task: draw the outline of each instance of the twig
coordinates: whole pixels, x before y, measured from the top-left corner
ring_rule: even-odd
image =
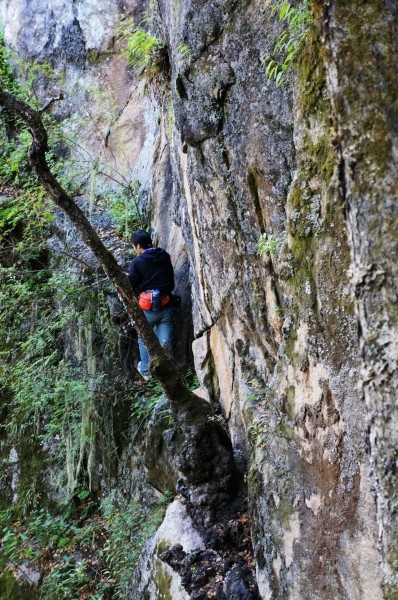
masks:
[[[62,100],[64,97],[62,93],[60,93],[60,95],[56,98],[52,98],[41,108],[37,111],[41,114],[47,110],[54,102]]]
[[[88,264],[86,261],[64,251],[62,251],[58,250],[57,253],[64,255],[78,262],[79,262],[85,266],[89,269],[93,269],[93,266]]]

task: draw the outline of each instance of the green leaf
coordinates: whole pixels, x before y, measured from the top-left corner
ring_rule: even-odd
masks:
[[[279,19],[280,21],[284,19],[289,9],[289,5],[285,4],[283,4],[280,10],[279,17]]]
[[[268,63],[267,67],[266,68],[266,74],[269,75],[270,75],[270,71],[274,63],[274,60],[271,59]]]

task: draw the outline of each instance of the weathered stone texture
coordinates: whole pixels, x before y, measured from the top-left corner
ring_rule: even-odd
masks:
[[[168,26],[193,52],[184,65],[174,61],[175,111],[182,146],[178,153],[179,190],[185,202],[183,225],[191,251],[195,329],[200,341],[197,365],[202,381],[213,384],[229,422],[237,458],[249,462],[249,492],[252,508],[254,544],[260,590],[264,598],[305,598],[366,597],[367,589],[381,599],[381,577],[378,568],[377,542],[367,462],[365,413],[357,390],[358,372],[356,321],[349,283],[350,258],[343,212],[338,200],[338,169],[329,129],[329,112],[321,67],[308,67],[306,61],[316,65],[319,45],[308,49],[300,68],[319,82],[298,81],[295,99],[267,83],[259,59],[270,31],[269,13],[257,3],[228,7],[228,17],[215,35],[214,9],[202,6],[200,25],[192,29],[188,25],[197,6],[186,3],[178,16],[170,9]],[[264,230],[275,236],[281,246],[278,256],[258,257],[255,242]]]
[[[360,346],[361,388],[366,407],[371,459],[374,470],[373,479],[376,483],[379,530],[385,564],[385,592],[387,597],[396,597],[398,587],[397,570],[397,462],[398,458],[397,395],[397,219],[396,191],[398,174],[397,159],[398,138],[397,119],[398,13],[395,3],[374,1],[366,6],[359,2],[346,3],[335,1],[331,7],[318,7],[326,51],[324,57],[328,78],[328,88],[332,104],[336,146],[339,154],[340,196],[347,217],[352,263],[352,282],[359,322]]]
[[[134,80],[113,45],[114,28],[122,10],[138,10],[126,2],[126,8],[101,0],[85,3],[51,1],[54,20],[43,6],[29,17],[32,3],[2,1],[6,37],[13,46],[23,39],[29,57],[67,62],[67,84],[72,91],[81,77],[86,87],[100,84],[115,101],[113,116],[101,113],[94,97],[87,99],[97,118],[78,130],[93,155],[115,163],[122,176],[138,180],[147,197],[156,240],[171,252],[187,314],[191,309],[187,277],[192,291],[193,330],[181,332],[180,360],[188,353],[191,340],[197,373],[212,402],[219,402],[228,423],[237,463],[247,477],[257,578],[262,599],[377,600],[383,597],[374,494],[377,500],[380,533],[388,564],[385,596],[394,592],[397,421],[396,408],[396,230],[397,86],[396,9],[390,2],[314,2],[315,24],[290,85],[277,88],[266,79],[261,59],[273,45],[277,29],[266,2],[174,0],[160,2],[161,34],[167,41],[172,70],[171,86],[174,114],[173,132],[166,126],[167,114],[141,93],[142,84]],[[143,559],[140,587],[150,597],[188,598],[176,574],[158,558],[163,533],[168,546],[176,542],[175,535],[161,531]],[[265,232],[279,242],[277,254],[258,255],[257,238]],[[34,18],[32,29],[45,28],[46,36],[28,35],[26,21]],[[74,99],[56,109],[68,116],[79,105]],[[368,426],[374,472],[370,473]],[[190,522],[185,516],[180,520],[185,532]],[[96,65],[90,62],[93,49],[98,53]],[[171,509],[165,523],[176,522]],[[357,384],[362,379],[365,401]]]

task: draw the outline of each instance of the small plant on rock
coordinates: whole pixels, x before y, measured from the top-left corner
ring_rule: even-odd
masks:
[[[132,68],[140,73],[144,71],[148,74],[156,74],[161,68],[164,57],[164,52],[166,45],[162,39],[145,30],[140,26],[135,23],[134,19],[130,19],[123,25],[120,38],[126,40],[127,44],[123,52],[127,59],[128,63]]]
[[[193,53],[191,49],[185,44],[180,44],[177,48],[179,55],[179,56],[178,64],[182,64],[186,59],[188,61],[192,59],[193,55]]]
[[[118,30],[119,37],[125,44],[122,54],[126,57],[128,64],[138,76],[144,75],[149,89],[161,101],[168,94],[170,78],[170,65],[166,42],[153,32],[154,22],[153,9],[144,13],[144,17],[139,25],[131,18],[124,20]]]
[[[130,238],[134,230],[142,228],[142,216],[140,212],[138,198],[138,186],[136,183],[131,186],[131,190],[130,194],[124,188],[121,192],[109,194],[109,195],[106,199],[106,204],[109,213],[112,219],[116,224],[118,229],[118,234],[127,239]]]
[[[310,9],[309,0],[303,0],[296,6],[285,0],[279,1],[275,1],[270,16],[272,19],[277,13],[279,22],[283,23],[284,27],[275,44],[271,55],[262,55],[262,62],[266,68],[266,73],[269,80],[274,80],[278,88],[285,80],[285,73],[294,60],[307,36],[310,28],[313,23],[313,17]]]
[[[260,237],[257,243],[257,249],[260,255],[270,254],[277,255],[280,249],[281,241],[277,239],[271,234],[263,233]]]

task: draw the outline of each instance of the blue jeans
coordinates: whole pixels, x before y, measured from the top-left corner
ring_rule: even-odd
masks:
[[[174,344],[174,331],[175,311],[175,307],[166,307],[158,311],[143,311],[148,321],[152,327],[162,347],[166,343],[169,351],[172,352]],[[141,361],[141,369],[144,373],[148,373],[148,359],[149,361],[148,353],[141,339],[138,338],[139,349]]]

